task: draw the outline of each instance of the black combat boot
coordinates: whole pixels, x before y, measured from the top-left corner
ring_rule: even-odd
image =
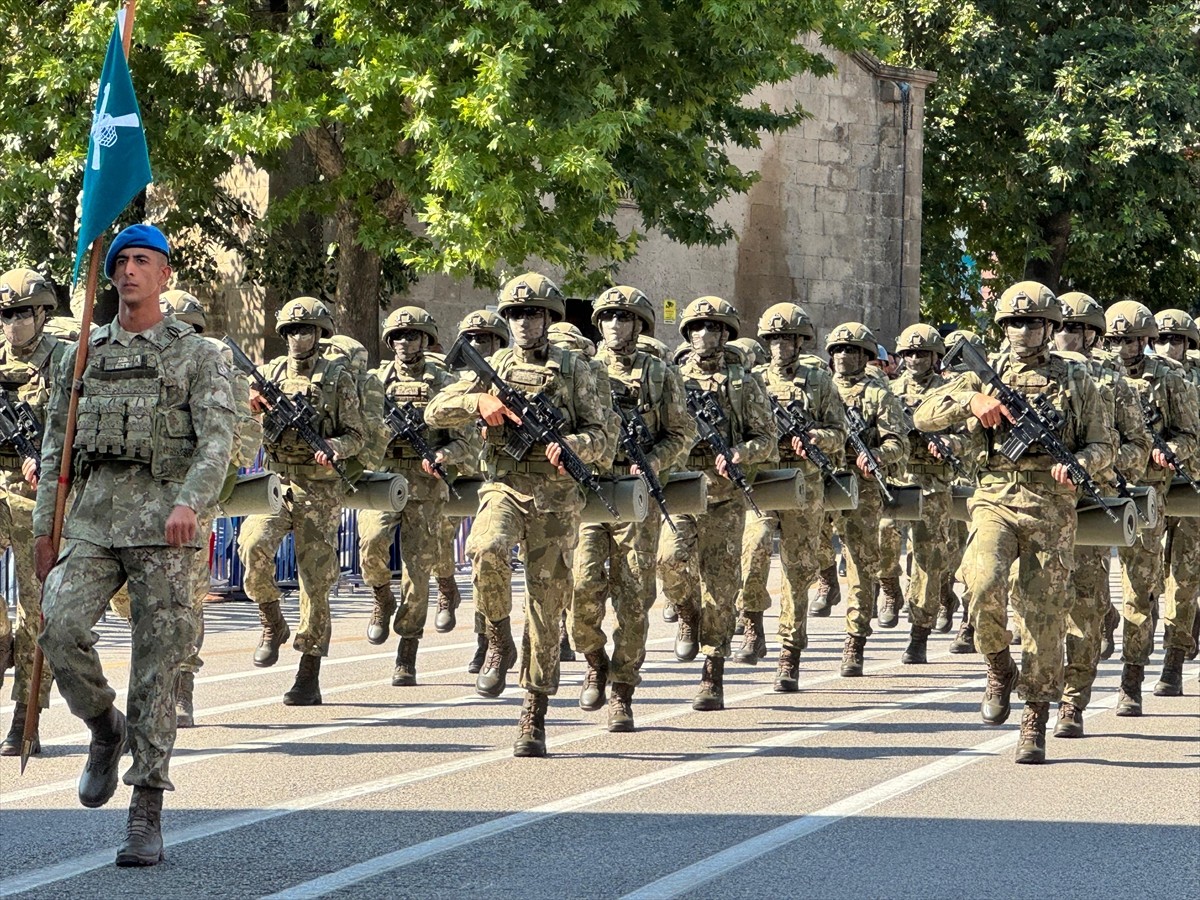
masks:
[[[690,605],[676,607],[678,617],[677,634],[674,646],[674,654],[679,661],[689,661],[694,660],[699,651],[698,636],[700,615],[699,610]]]
[[[4,740],[0,745],[0,756],[20,756],[22,748],[25,720],[28,708],[27,703],[23,702],[17,702],[14,707],[14,714],[10,729]],[[30,755],[39,755],[41,750],[39,736],[35,733],[32,744]]]
[[[954,615],[958,608],[959,604],[958,598],[954,591],[952,580],[948,579],[943,583],[936,620],[933,631],[943,634],[948,633],[952,627]]]
[[[178,728],[191,728],[195,726],[193,702],[194,676],[193,672],[181,670],[177,677],[175,693],[176,724]]]
[[[903,598],[899,577],[883,577],[879,583],[880,591],[878,607],[878,619],[880,627],[888,629],[894,628],[898,623],[899,610],[903,602]]]
[[[981,705],[981,716],[984,724],[993,725],[1002,725],[1011,713],[1011,695],[1019,680],[1020,672],[1013,660],[1008,647],[987,656],[987,684]]]
[[[631,732],[635,730],[631,703],[634,692],[634,685],[614,682],[608,703],[607,716],[607,728],[609,732]]]
[[[319,685],[319,674],[322,657],[305,653],[301,658],[293,686],[283,695],[283,704],[291,706],[308,706],[321,705],[322,701]]]
[[[417,676],[416,661],[419,639],[410,637],[401,637],[398,647],[395,666],[391,682],[393,686],[415,686],[417,682]]]
[[[476,681],[476,692],[481,696],[492,698],[499,697],[506,688],[506,677],[509,670],[517,661],[517,649],[512,637],[510,619],[506,618],[497,622],[487,622],[488,649],[486,659]]]
[[[975,629],[965,620],[961,623],[959,631],[955,639],[952,643],[949,652],[952,654],[972,654],[977,652],[975,646],[974,641]]]
[[[1016,764],[1041,764],[1045,762],[1046,732],[1049,710],[1049,702],[1026,702],[1022,718],[1019,741],[1016,751]]]
[[[589,711],[599,710],[606,702],[606,687],[609,668],[609,659],[605,651],[601,650],[584,654],[588,667],[579,699],[579,705],[581,709]]]
[[[859,677],[863,675],[864,660],[865,636],[847,634],[844,643],[840,673],[842,677]]]
[[[1154,696],[1174,697],[1183,695],[1182,669],[1185,652],[1181,649],[1167,649],[1165,656],[1161,675],[1153,690]]]
[[[437,578],[438,592],[437,612],[435,618],[435,630],[439,633],[448,633],[456,627],[456,611],[461,602],[461,596],[456,580],[453,576]]]
[[[254,666],[263,668],[273,666],[279,659],[279,649],[291,636],[290,629],[281,612],[278,600],[259,604],[259,612],[262,631],[259,644],[254,654],[253,661]]]
[[[1069,738],[1082,738],[1084,734],[1082,714],[1083,710],[1071,702],[1062,702],[1059,707],[1057,723],[1054,732],[1054,737]]]
[[[724,709],[723,694],[723,680],[724,656],[706,656],[699,691],[693,703],[693,709],[700,711],[718,711]]]
[[[744,636],[746,629],[746,623],[744,617],[744,611],[740,608],[735,608],[735,625],[733,633],[734,636]]]
[[[163,843],[161,833],[161,816],[164,790],[135,785],[129,810],[126,840],[117,852],[116,865],[120,867],[152,866],[164,860]]]
[[[567,617],[564,611],[560,621],[560,662],[575,662],[577,659],[577,655],[570,642],[567,626]]]
[[[927,642],[931,632],[931,628],[913,625],[910,634],[910,641],[902,656],[902,664],[927,664]]]
[[[676,607],[671,602],[665,602],[662,613],[664,622],[673,624],[678,621],[678,615]]]
[[[518,735],[513,752],[514,757],[545,757],[547,753],[545,730],[545,716],[548,705],[548,695],[527,690],[518,726]]]
[[[1122,717],[1138,717],[1142,715],[1142,697],[1141,686],[1144,679],[1144,666],[1125,663],[1123,667],[1122,676],[1115,715]]]
[[[751,665],[755,665],[767,656],[767,642],[765,636],[763,624],[763,611],[743,613],[742,620],[745,626],[742,645],[734,657],[737,661]]]
[[[106,712],[85,721],[91,733],[87,762],[78,782],[78,793],[81,804],[89,808],[99,808],[106,804],[117,788],[119,762],[125,748],[127,732],[125,716],[114,707],[110,707]]]
[[[386,642],[389,635],[389,626],[396,608],[396,599],[390,583],[373,587],[374,603],[371,618],[367,627],[367,641],[373,645],[380,645]]]
[[[816,596],[810,605],[809,614],[814,617],[828,617],[831,613],[832,608],[840,602],[841,594],[836,565],[832,565],[822,570],[818,574]]]
[[[781,649],[778,661],[776,677],[773,688],[775,692],[790,693],[798,691],[798,670],[800,655],[800,651],[784,645]]]
[[[466,670],[471,674],[478,674],[481,670],[485,661],[488,647],[488,639],[486,634],[476,634],[477,641],[477,645],[475,653],[469,662]]]
[[[1100,652],[1100,659],[1106,660],[1112,657],[1115,651],[1115,632],[1121,621],[1121,616],[1114,606],[1109,603],[1103,622],[1101,647]]]

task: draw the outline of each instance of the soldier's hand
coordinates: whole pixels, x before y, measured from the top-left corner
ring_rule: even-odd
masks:
[[[660,463],[656,460],[649,459],[648,461],[653,475],[657,476],[660,469]],[[640,466],[634,464],[630,466],[629,474],[633,476],[639,476],[642,474],[642,470]]]
[[[327,468],[333,468],[333,462],[339,458],[336,452],[331,456],[322,451],[316,451],[314,454],[315,461],[320,465]]]
[[[22,461],[22,473],[28,484],[35,488],[38,486],[37,465],[35,460],[25,457]]]
[[[1063,485],[1069,485],[1074,488],[1076,486],[1070,476],[1069,469],[1065,465],[1055,463],[1051,469],[1051,474],[1055,481]]]
[[[806,453],[803,441],[797,436],[793,436],[791,439],[791,446],[794,453],[800,457],[807,459],[807,453]]]
[[[868,467],[870,461],[866,454],[862,453],[859,453],[856,459],[856,465],[866,479],[870,481],[873,477]]]
[[[545,453],[546,458],[552,465],[556,466],[560,475],[566,475],[566,469],[561,463],[562,452],[563,450],[562,445],[557,442],[554,442],[547,445]]]
[[[1005,418],[1010,422],[1016,422],[1010,411],[996,398],[978,391],[970,400],[970,410],[985,428],[996,428]]]
[[[253,385],[250,390],[249,401],[251,409],[254,413],[261,413],[267,411],[269,408],[263,396]]]
[[[720,475],[727,478],[730,476],[727,474],[728,466],[728,462],[724,454],[716,456],[715,467]],[[735,448],[732,451],[732,463],[736,465],[741,463],[742,457],[739,450]]]
[[[184,505],[176,505],[169,516],[166,525],[165,534],[168,545],[179,547],[191,542],[195,537],[198,526],[196,511]]]
[[[1154,448],[1152,451],[1151,457],[1153,461],[1158,467],[1163,468],[1174,469],[1174,467],[1169,463],[1165,454],[1159,448]]]
[[[435,477],[439,477],[435,471],[432,464],[427,460],[423,459],[421,465],[422,470],[428,475]],[[438,465],[444,465],[444,453],[441,451],[436,451],[434,455],[435,461]]]
[[[480,394],[478,402],[478,413],[487,425],[496,426],[501,425],[507,419],[517,424],[521,424],[521,419],[498,398],[490,394]]]
[[[934,442],[930,441],[928,444],[928,450],[931,455],[938,460],[942,460],[943,458],[937,446]]]
[[[35,574],[39,582],[44,582],[56,561],[56,556],[49,536],[43,535],[35,539],[34,553],[35,557]]]

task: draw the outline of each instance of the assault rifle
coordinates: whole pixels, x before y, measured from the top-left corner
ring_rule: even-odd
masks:
[[[321,436],[316,426],[319,416],[315,408],[298,392],[291,397],[286,396],[274,382],[260,374],[257,368],[236,342],[227,336],[222,341],[231,351],[235,365],[249,377],[267,405],[263,426],[263,439],[266,444],[275,442],[289,428],[295,429],[300,438],[315,452],[324,453],[350,493],[358,491],[348,474],[345,464],[335,459],[335,453],[328,440]]]
[[[506,422],[507,440],[503,451],[520,462],[535,444],[558,444],[561,449],[560,464],[572,479],[597,495],[612,515],[619,517],[619,513],[603,495],[599,479],[568,445],[561,432],[566,417],[542,391],[529,397],[510,386],[477,350],[460,335],[445,358],[449,369],[468,368],[484,382],[496,390],[496,395],[507,408],[519,418],[520,423]]]
[[[792,400],[785,408],[776,397],[771,396],[772,409],[781,440],[789,439],[794,437],[799,439],[804,449],[806,458],[816,465],[825,479],[834,482],[847,497],[852,497],[851,493],[840,480],[833,478],[834,468],[831,460],[819,447],[809,433],[813,423],[808,419],[802,403],[798,400]]]
[[[912,423],[912,408],[906,411],[912,431],[928,444],[932,444],[941,460],[949,465],[958,476],[969,479],[970,475],[961,459],[952,450],[944,435],[936,432],[929,432],[918,429]]]
[[[745,474],[741,467],[732,460],[733,453],[720,431],[726,423],[727,418],[714,393],[696,388],[686,389],[688,410],[697,422],[700,438],[707,444],[716,456],[723,456],[726,462],[726,477],[739,488],[750,506],[759,517],[764,517],[753,497],[753,491]]]
[[[40,479],[40,461],[41,455],[34,442],[41,435],[42,427],[28,403],[22,401],[12,402],[7,391],[0,389],[0,443],[11,443],[21,457],[33,460],[37,475]]]
[[[385,415],[384,420],[395,436],[406,441],[421,458],[428,463],[436,475],[447,484],[450,492],[456,499],[461,499],[461,495],[450,482],[445,467],[436,460],[436,453],[424,439],[424,433],[427,429],[422,412],[410,401],[399,407],[385,397],[384,406]]]
[[[1113,471],[1116,490],[1119,496],[1132,501],[1136,500],[1124,475],[1118,470],[1114,469]],[[1150,525],[1150,521],[1135,501],[1134,508],[1138,516],[1147,527]]]
[[[856,455],[865,457],[867,471],[877,484],[886,504],[895,504],[895,498],[885,482],[883,468],[876,454],[868,446],[862,436],[867,430],[867,425],[860,411],[856,407],[846,406],[845,413],[848,430],[848,440]]]
[[[962,340],[945,356],[944,365],[952,365],[957,357],[962,357],[963,362],[994,390],[995,396],[1017,420],[1011,424],[1011,433],[998,451],[1011,461],[1016,462],[1033,444],[1038,444],[1055,462],[1065,467],[1072,482],[1086,492],[1114,523],[1119,522],[1118,517],[1105,503],[1095,482],[1056,434],[1065,426],[1065,420],[1045,395],[1039,394],[1030,401],[1002,380],[988,362],[983,353],[968,341]]]
[[[678,532],[675,524],[671,521],[662,484],[653,470],[643,449],[643,445],[653,443],[653,438],[644,419],[636,408],[624,408],[619,401],[617,393],[613,390],[612,395],[613,404],[621,419],[620,437],[623,450],[631,462],[638,467],[640,476],[646,485],[649,494],[660,508],[667,524],[673,532]]]
[[[1171,450],[1159,431],[1157,427],[1163,418],[1157,409],[1143,400],[1142,405],[1144,421],[1152,437],[1154,449],[1161,452],[1170,467],[1192,487],[1195,492],[1200,493],[1200,484],[1187,472],[1175,453]]]

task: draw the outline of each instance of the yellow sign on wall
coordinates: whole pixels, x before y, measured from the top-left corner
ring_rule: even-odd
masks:
[[[670,298],[663,299],[663,322],[666,324],[675,324],[677,316],[677,304],[675,300]]]

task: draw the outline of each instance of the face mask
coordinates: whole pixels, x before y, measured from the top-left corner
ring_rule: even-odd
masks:
[[[907,354],[903,357],[903,368],[910,372],[916,377],[922,377],[928,374],[933,368],[933,354],[930,352],[917,352],[919,353]]]
[[[494,335],[487,333],[480,333],[467,336],[469,341],[476,351],[486,358],[494,354],[499,348],[500,340]]]
[[[628,321],[621,321],[615,318],[609,317],[600,319],[600,328],[603,339],[608,348],[615,351],[630,350],[636,339],[635,330],[635,324],[632,320]]]
[[[529,349],[538,345],[544,340],[547,327],[546,317],[544,314],[528,318],[512,318],[508,321],[514,344],[521,349]]]
[[[1006,333],[1012,353],[1021,358],[1026,358],[1038,355],[1046,346],[1046,331],[1044,327],[1036,328],[1006,326]]]
[[[1172,359],[1177,362],[1183,362],[1185,357],[1187,344],[1185,340],[1172,343],[1168,340],[1155,341],[1155,352],[1160,356]]]
[[[317,344],[317,329],[311,325],[305,327],[289,329],[286,337],[288,348],[288,356],[294,359],[306,359],[315,352]]]
[[[1118,343],[1114,342],[1114,348],[1119,355],[1123,363],[1128,366],[1139,362],[1143,354],[1144,345],[1140,339],[1136,339],[1131,341]]]
[[[725,331],[720,324],[711,322],[702,322],[690,327],[689,332],[689,338],[693,351],[702,356],[712,356],[723,348]]]
[[[38,336],[39,330],[39,314],[35,310],[35,315],[3,322],[3,333],[10,346],[18,351],[33,343]]]
[[[790,365],[796,360],[798,348],[796,339],[791,336],[780,335],[767,338],[767,347],[770,354],[771,362],[774,366],[785,367]]]
[[[861,373],[865,367],[866,358],[862,351],[857,348],[846,348],[833,353],[831,359],[833,369],[836,375],[853,376]]]
[[[1079,332],[1070,332],[1062,330],[1055,334],[1054,340],[1056,346],[1059,350],[1073,352],[1082,353],[1086,352],[1084,346],[1084,335]]]

